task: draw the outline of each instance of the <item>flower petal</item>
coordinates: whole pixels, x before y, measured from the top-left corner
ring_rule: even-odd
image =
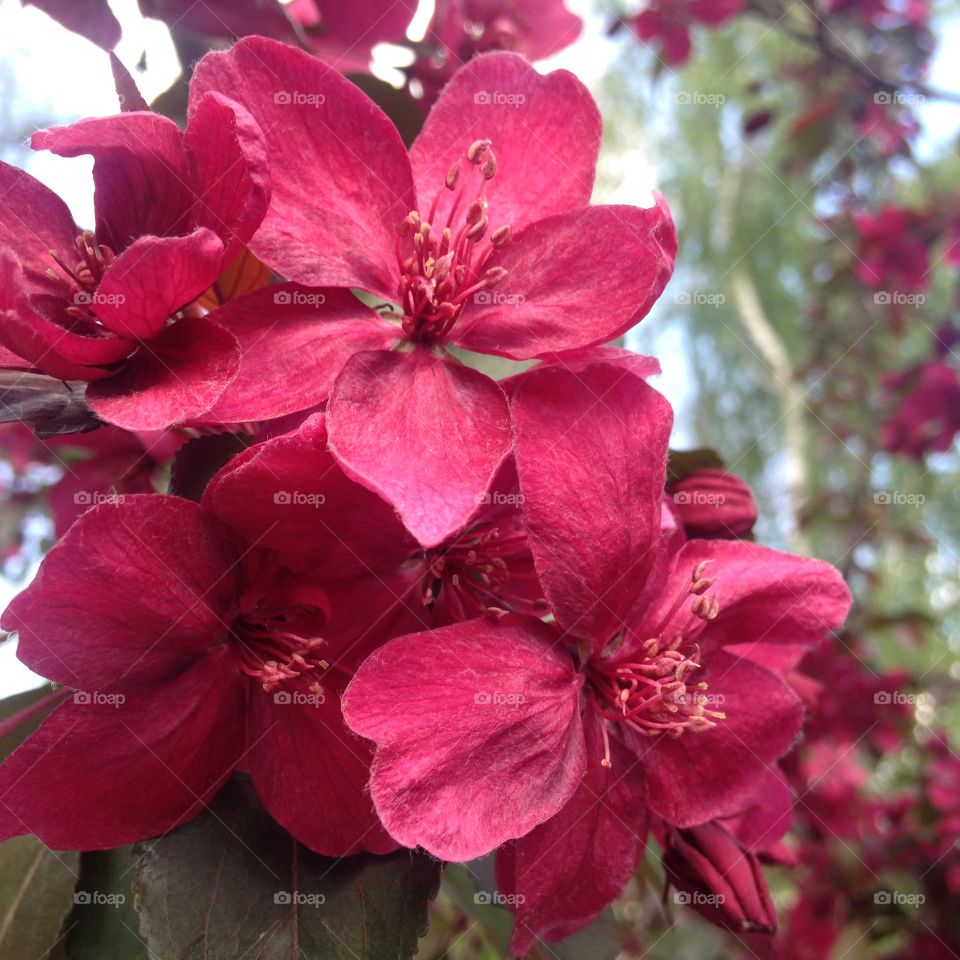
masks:
[[[398,847],[381,826],[366,789],[372,752],[369,744],[354,736],[344,724],[336,692],[328,690],[323,695],[278,691],[272,695],[254,688],[249,699],[248,737],[251,748],[245,762],[257,792],[271,816],[305,845],[321,855],[340,857],[362,852],[387,853]],[[303,702],[303,696],[316,698]]]
[[[788,554],[747,542],[711,540],[693,540],[685,544],[676,559],[670,578],[671,585],[661,591],[661,602],[646,613],[642,621],[651,628],[661,621],[681,591],[688,589],[693,572],[701,563],[708,562],[703,575],[715,582],[709,592],[719,600],[719,615],[709,622],[701,640],[702,650],[709,651],[728,644],[797,644],[811,646],[821,641],[828,631],[837,629],[843,624],[851,605],[850,592],[838,571],[825,562]],[[669,635],[670,627],[664,624],[663,632]],[[677,615],[687,617],[686,608]]]
[[[104,335],[83,335],[70,331],[37,309],[50,306],[55,317],[67,318],[63,312],[64,302],[47,296],[28,299],[24,271],[12,250],[0,248],[0,340],[6,348],[48,375],[64,380],[92,380],[109,376],[112,371],[98,368],[124,358],[135,348],[132,342],[104,331]]]
[[[103,420],[130,430],[159,430],[200,416],[213,405],[236,375],[240,362],[240,348],[232,334],[206,318],[186,318],[164,329],[148,343],[142,344],[120,374],[91,385],[87,393],[88,404]]]
[[[126,496],[97,505],[79,518],[45,558],[34,581],[10,603],[2,617],[2,628],[19,634],[18,657],[34,671],[58,683],[77,689],[109,689],[148,679],[166,677],[181,670],[226,629],[222,622],[233,601],[234,582],[228,571],[235,560],[218,525],[206,519],[197,504],[175,497],[152,494]]]
[[[725,718],[703,733],[685,733],[677,739],[662,736],[641,744],[643,765],[647,776],[651,808],[666,821],[680,828],[739,813],[750,803],[757,779],[766,776],[776,760],[788,750],[800,729],[803,717],[803,705],[788,687],[763,667],[720,651],[711,661],[704,675],[713,696],[720,697]]]
[[[616,339],[644,318],[662,292],[673,271],[677,242],[672,219],[664,201],[660,197],[653,207],[597,206],[574,210],[529,225],[483,263],[485,268],[502,267],[508,273],[493,291],[482,291],[469,300],[450,337],[467,349],[525,360],[578,351]]]
[[[64,281],[50,279],[46,271],[51,268],[63,276],[50,254],[54,250],[67,266],[73,268],[78,257],[74,241],[80,233],[67,206],[60,197],[26,172],[8,164],[0,162],[0,195],[2,199],[4,216],[0,219],[0,247],[9,248],[16,256],[25,271],[24,286],[28,284],[30,293],[43,291],[63,295],[65,288]]]
[[[350,356],[359,351],[389,348],[397,338],[399,329],[383,321],[348,291],[331,288],[319,290],[294,284],[274,285],[228,302],[209,317],[233,334],[239,341],[242,357],[238,375],[202,419],[210,423],[238,423],[275,418],[312,407],[326,400],[334,381]]]
[[[66,701],[0,768],[0,809],[7,811],[2,822],[6,833],[12,820],[16,833],[34,833],[51,849],[105,850],[161,835],[197,815],[218,791],[235,766],[243,750],[242,718],[244,689],[229,650],[223,646],[211,651],[182,673],[152,685],[133,688],[120,700]]]
[[[594,364],[576,373],[557,365],[534,369],[519,387],[512,406],[516,440],[516,458],[523,500],[522,510],[541,583],[558,622],[565,630],[603,646],[622,626],[653,565],[660,538],[661,497],[672,412],[666,400],[623,364]]]
[[[457,193],[443,188],[448,171],[476,140],[490,140],[497,159],[497,174],[485,184],[484,194],[489,201],[488,215],[493,228],[510,223],[515,231],[534,221],[588,204],[592,191],[602,126],[599,113],[588,91],[573,74],[561,70],[542,76],[522,57],[508,53],[491,53],[476,57],[456,73],[436,101],[410,153],[421,211],[428,210],[435,196],[440,200],[433,221],[439,230],[446,223]],[[472,177],[472,169],[464,159],[460,178]]]
[[[552,628],[532,618],[510,615],[497,621],[477,620],[395,639],[373,654],[360,668],[344,695],[343,712],[349,727],[378,745],[370,783],[374,804],[388,832],[403,846],[422,846],[441,859],[466,862],[526,833],[558,812],[574,792],[584,773],[585,753],[579,706],[580,680],[565,649],[556,645]]]
[[[182,143],[182,133],[173,121],[156,113],[131,112],[105,117],[83,119],[67,126],[38,131],[31,140],[34,149],[47,149],[60,156],[71,157],[89,154],[94,157],[95,204],[97,213],[96,235],[99,243],[106,244],[117,254],[142,235],[169,236],[186,232],[194,199],[189,183],[189,171]]]
[[[502,848],[497,857],[498,884],[502,892],[517,895],[516,919],[510,945],[513,956],[525,956],[538,937],[556,941],[585,926],[620,895],[636,868],[645,848],[648,818],[645,791],[636,760],[617,739],[610,742],[612,767],[600,765],[605,752],[598,721],[585,723],[587,757],[586,772],[575,793],[559,813],[516,842]]]
[[[266,213],[269,205],[271,188],[269,160],[263,135],[257,123],[244,107],[220,94],[212,92],[203,96],[193,108],[184,137],[184,144],[197,195],[197,203],[194,214],[196,224],[210,228],[222,239],[225,249],[224,262],[230,262],[249,242]]]
[[[263,130],[271,167],[272,197],[269,211],[251,245],[255,255],[291,280],[316,286],[358,287],[388,298],[395,298],[398,275],[395,248],[397,227],[414,205],[412,178],[405,149],[393,123],[356,87],[324,62],[290,46],[260,37],[243,39],[227,53],[210,53],[199,62],[191,82],[191,111],[207,91],[217,91],[243,104]]]
[[[26,0],[29,4],[42,10],[67,29],[81,35],[106,50],[111,50],[121,39],[121,26],[115,17],[106,0]]]
[[[130,339],[146,340],[154,336],[174,313],[194,300],[214,282],[220,271],[224,250],[222,241],[210,229],[200,228],[186,237],[141,237],[132,243],[107,269],[91,303],[98,319],[112,332]]]
[[[411,353],[366,352],[357,354],[345,365],[331,392],[328,410],[329,446],[347,473],[392,503],[405,524],[424,546],[435,546],[461,527],[477,510],[495,472],[509,452],[511,439],[507,402],[499,385],[479,372],[418,349]]]
[[[294,434],[260,443],[229,462],[209,484],[203,498],[204,506],[249,542],[280,553],[297,568],[309,568],[319,579],[340,579],[393,568],[412,553],[416,546],[397,518],[395,511],[373,492],[349,479],[327,449],[327,433],[322,415],[314,415]]]

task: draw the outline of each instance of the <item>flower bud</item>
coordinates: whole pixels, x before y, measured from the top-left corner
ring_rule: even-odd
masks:
[[[749,533],[757,519],[757,507],[750,487],[735,475],[719,469],[703,468],[667,485],[667,489],[688,537],[715,539],[737,539]]]
[[[772,934],[776,929],[776,915],[757,856],[741,846],[731,833],[713,820],[690,828],[671,830],[667,837],[662,862],[668,881],[680,892],[676,900],[687,904],[715,925],[740,933],[756,932]]]

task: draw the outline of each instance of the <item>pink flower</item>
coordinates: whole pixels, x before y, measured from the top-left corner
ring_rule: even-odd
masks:
[[[743,0],[652,0],[643,11],[629,23],[639,39],[645,42],[659,41],[663,58],[668,65],[674,66],[684,63],[689,57],[691,50],[689,27],[696,23],[716,27],[740,13],[744,7]]]
[[[854,215],[854,223],[859,236],[856,273],[861,282],[873,289],[909,293],[924,291],[930,282],[929,244],[932,239],[925,235],[926,216],[921,212],[898,207],[888,206],[875,215],[861,213]]]
[[[329,471],[324,418],[314,416],[293,434],[269,440],[230,462],[212,482],[206,495],[215,514],[249,541],[259,543],[282,555],[289,567],[340,578],[368,573],[378,576],[384,597],[382,616],[392,635],[473,618],[492,610],[540,613],[545,604],[519,513],[520,496],[512,460],[506,461],[491,489],[479,496],[480,509],[468,525],[434,548],[422,549],[404,530],[392,509],[377,497],[347,481],[339,470]],[[365,494],[363,527],[356,523],[356,511],[318,509],[326,503],[342,503],[346,492],[361,490]],[[276,510],[275,498],[291,500],[282,512]],[[331,477],[340,477],[345,489],[331,489]]]
[[[0,228],[0,342],[17,357],[5,356],[7,365],[37,370],[59,379],[88,381],[87,402],[102,419],[129,429],[158,430],[208,410],[237,375],[241,355],[237,338],[205,314],[196,301],[247,243],[268,206],[270,188],[267,162],[257,125],[240,105],[213,93],[198,100],[185,133],[164,117],[142,111],[83,121],[34,134],[33,145],[67,157],[93,155],[97,231],[80,231],[62,200],[20,169],[0,164],[4,214]]]
[[[344,696],[344,714],[351,729],[377,743],[370,792],[386,829],[403,845],[421,845],[442,859],[469,860],[508,842],[498,867],[502,888],[523,894],[512,949],[521,955],[539,934],[555,940],[584,925],[619,894],[643,853],[648,810],[679,828],[741,812],[756,782],[791,745],[802,719],[802,704],[775,673],[753,661],[757,647],[814,643],[844,620],[850,595],[832,567],[741,542],[691,540],[675,553],[660,535],[661,503],[671,411],[665,400],[619,364],[595,364],[573,372],[556,365],[526,375],[513,404],[523,517],[553,623],[513,614],[405,636],[386,644],[365,661]]]
[[[427,52],[419,56],[409,72],[420,88],[417,92],[428,103],[432,103],[442,88],[459,67],[481,53],[500,50],[517,53],[532,61],[551,56],[574,42],[582,30],[582,21],[567,10],[562,0],[524,0],[523,4],[514,0],[439,0],[424,41]]]
[[[889,376],[885,384],[888,392],[898,399],[899,406],[895,413],[880,426],[879,441],[885,450],[915,459],[921,459],[931,451],[942,452],[949,449],[960,429],[960,380],[955,369],[944,360],[934,359],[914,366],[898,374]]]
[[[380,826],[365,791],[371,751],[344,727],[338,698],[358,663],[388,635],[383,619],[388,592],[354,557],[379,538],[387,557],[391,530],[404,536],[402,528],[373,494],[344,478],[323,445],[322,420],[308,426],[314,449],[310,467],[325,477],[326,510],[314,505],[313,543],[327,542],[326,566],[308,572],[288,565],[282,554],[236,536],[216,518],[229,507],[231,492],[223,477],[215,478],[201,505],[167,495],[130,496],[95,507],[81,517],[47,556],[35,581],[11,603],[3,617],[3,628],[19,632],[19,657],[37,672],[76,691],[0,768],[1,836],[33,832],[55,849],[106,849],[164,833],[197,814],[235,769],[248,774],[269,813],[293,835],[319,853],[338,857],[359,851],[386,852],[396,846]],[[291,504],[272,496],[273,513],[280,521]],[[255,462],[267,444],[246,452],[243,463]],[[337,555],[354,561],[334,563]]]
[[[336,334],[336,349],[349,355],[329,395],[330,446],[348,473],[390,501],[423,545],[432,548],[463,527],[510,449],[511,435],[505,395],[497,383],[448,357],[447,345],[523,360],[571,355],[611,340],[640,320],[660,294],[672,270],[677,239],[666,207],[589,206],[601,123],[588,91],[568,72],[540,75],[518,56],[498,52],[478,57],[457,73],[435,105],[408,155],[394,126],[368,98],[335,71],[298,50],[255,37],[200,61],[192,82],[194,104],[213,91],[228,92],[247,106],[266,134],[274,186],[271,208],[250,247],[259,258],[293,281],[318,286],[359,288],[400,306],[385,320],[369,320]]]

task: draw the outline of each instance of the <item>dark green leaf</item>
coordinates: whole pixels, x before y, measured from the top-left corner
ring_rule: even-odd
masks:
[[[696,471],[709,468],[722,469],[726,466],[723,459],[715,450],[706,447],[687,451],[670,450],[668,462],[668,481],[678,480]]]
[[[45,699],[49,698],[53,689],[48,683],[41,687],[11,696],[0,701],[0,729],[3,724],[16,716],[21,714],[21,722],[17,723],[14,728],[0,738],[0,760],[4,759],[31,733],[36,729],[51,710],[54,704],[44,704]]]
[[[247,447],[249,438],[233,433],[199,437],[190,441],[179,450],[173,462],[169,493],[192,500],[199,500],[212,477],[231,459]]]
[[[79,853],[56,853],[49,850],[34,837],[22,835],[0,844],[0,960],[43,960],[59,950],[63,924],[71,908],[79,867]]]
[[[80,877],[74,898],[74,907],[67,923],[66,950],[70,960],[148,960],[149,956],[146,946],[139,933],[139,920],[134,903],[133,883],[138,865],[131,847],[81,854]]]
[[[411,957],[427,924],[427,902],[437,891],[440,865],[419,854],[403,851],[384,857],[365,855],[337,860],[320,857],[297,844],[267,816],[245,779],[230,782],[207,812],[166,837],[142,846],[142,860],[137,883],[141,926],[152,960],[234,960],[239,957],[273,960],[391,960]]]

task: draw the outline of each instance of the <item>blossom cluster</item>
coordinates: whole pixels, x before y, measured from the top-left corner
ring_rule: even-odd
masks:
[[[602,124],[580,81],[564,71],[541,75],[516,53],[483,53],[451,76],[408,152],[392,122],[357,88],[320,59],[271,38],[249,38],[200,60],[192,76],[186,129],[144,108],[36,133],[33,147],[94,160],[96,227],[80,230],[61,199],[21,170],[1,165],[0,340],[4,369],[69,384],[101,425],[61,521],[61,537],[1,620],[26,664],[67,691],[45,723],[0,767],[0,838],[33,832],[54,849],[104,850],[165,833],[197,815],[235,773],[249,778],[268,813],[298,841],[327,857],[419,846],[442,861],[464,862],[495,852],[498,885],[516,911],[513,952],[574,933],[620,895],[654,837],[669,881],[715,922],[744,933],[771,933],[777,923],[760,866],[790,824],[791,796],[781,764],[805,722],[798,661],[844,623],[851,597],[829,564],[768,549],[747,539],[757,511],[747,485],[722,469],[667,477],[671,406],[648,382],[658,362],[607,346],[644,318],[671,278],[678,238],[665,200],[646,207],[590,204]],[[197,484],[185,437],[245,436],[245,447]],[[527,362],[505,380],[488,377],[477,354]],[[174,493],[151,492],[162,464],[174,456]]]

